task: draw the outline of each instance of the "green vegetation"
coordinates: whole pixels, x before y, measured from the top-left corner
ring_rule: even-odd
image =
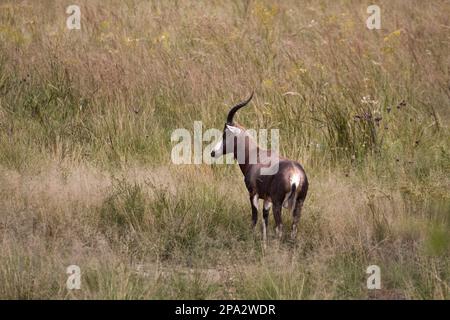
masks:
[[[0,298],[53,299],[162,299],[166,298],[335,299],[376,298],[449,299],[450,271],[450,143],[449,114],[450,80],[449,3],[444,1],[378,1],[382,11],[382,30],[368,30],[365,25],[367,4],[356,1],[287,1],[249,0],[221,2],[211,1],[80,1],[82,30],[67,30],[64,4],[54,0],[31,1],[3,1],[0,7],[0,236]],[[247,96],[254,89],[256,94],[249,108],[241,110],[235,119],[247,128],[280,129],[280,153],[303,164],[310,180],[310,189],[299,226],[298,242],[275,241],[271,215],[268,249],[263,251],[259,234],[252,235],[250,206],[238,166],[172,165],[170,134],[177,128],[193,129],[193,121],[203,121],[203,128],[222,128],[229,107]],[[381,267],[382,290],[376,292],[366,289],[366,268],[373,263]],[[82,272],[81,290],[66,290],[66,266],[78,264]],[[291,218],[283,212],[284,226],[288,227]]]

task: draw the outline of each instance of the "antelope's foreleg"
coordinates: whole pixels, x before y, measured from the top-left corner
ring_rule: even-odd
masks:
[[[252,209],[252,227],[254,231],[255,229],[258,218],[258,201],[259,199],[257,194],[250,196],[250,200]]]
[[[263,237],[263,241],[266,242],[267,240],[267,231],[268,225],[269,213],[271,206],[271,202],[267,201],[264,201],[263,210],[263,218],[264,220],[262,225]]]

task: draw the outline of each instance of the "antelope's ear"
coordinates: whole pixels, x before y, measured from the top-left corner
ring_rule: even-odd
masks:
[[[233,126],[227,124],[226,126],[229,131],[234,135],[236,135],[240,134],[242,130],[240,128]]]

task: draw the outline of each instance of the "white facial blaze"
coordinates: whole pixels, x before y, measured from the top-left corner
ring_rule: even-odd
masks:
[[[215,129],[211,128],[213,129],[208,129],[203,135],[203,141],[206,142],[211,142],[204,148],[203,155],[203,160],[205,164],[221,163],[223,162],[219,162],[218,158],[214,157],[211,157],[211,153],[213,150],[222,139],[222,136],[223,132],[219,130]]]
[[[232,152],[234,149],[234,137],[242,132],[243,131],[239,128],[233,126],[227,125],[226,126],[226,130],[228,134],[225,134],[226,140],[224,141],[223,139],[215,145],[212,151],[214,151],[214,157],[217,158],[223,155],[223,151],[224,145],[225,144],[227,152],[228,153]]]
[[[223,140],[221,140],[213,147],[212,151],[214,151],[214,157],[216,158],[220,157],[223,153]]]

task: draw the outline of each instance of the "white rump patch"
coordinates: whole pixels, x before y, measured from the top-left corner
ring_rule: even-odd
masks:
[[[291,187],[294,183],[295,184],[297,188],[298,188],[298,187],[300,183],[301,178],[299,173],[294,173],[296,174],[293,174],[290,178]]]
[[[297,172],[290,176],[290,180],[291,190],[287,193],[283,202],[283,206],[284,208],[288,208],[289,206],[289,198],[291,195],[292,191],[292,186],[295,185],[298,191],[299,184],[300,186],[301,177],[300,173]]]

